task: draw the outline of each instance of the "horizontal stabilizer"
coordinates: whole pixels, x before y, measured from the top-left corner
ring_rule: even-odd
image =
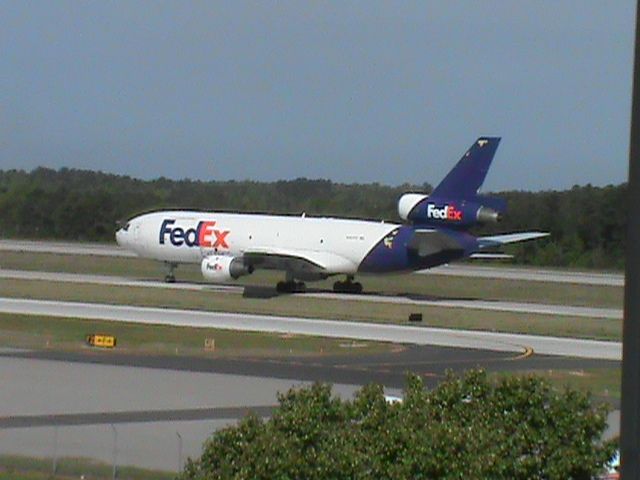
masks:
[[[481,248],[486,248],[495,247],[507,244],[521,242],[545,237],[550,234],[547,232],[522,232],[520,233],[515,233],[481,237],[478,238],[478,243]]]

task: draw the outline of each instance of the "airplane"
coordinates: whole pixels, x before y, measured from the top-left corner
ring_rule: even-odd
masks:
[[[504,258],[509,256],[494,250],[507,244],[545,237],[548,233],[535,231],[475,237],[468,229],[476,224],[499,222],[507,208],[504,199],[478,194],[500,142],[500,137],[479,137],[430,195],[422,193],[405,193],[399,199],[398,212],[404,223],[400,224],[375,221],[283,215],[252,214],[174,210],[151,212],[134,217],[116,232],[116,243],[140,256],[164,262],[169,269],[164,281],[175,282],[175,268],[180,264],[199,263],[205,280],[216,283],[226,283],[261,269],[284,271],[286,280],[278,282],[276,290],[283,293],[298,293],[306,291],[306,282],[322,280],[332,276],[345,275],[345,281],[336,281],[332,287],[335,292],[360,294],[363,290],[362,283],[354,281],[356,275],[407,272],[431,268],[465,258]]]

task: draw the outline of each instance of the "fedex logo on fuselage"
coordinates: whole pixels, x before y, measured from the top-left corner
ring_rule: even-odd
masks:
[[[231,231],[225,230],[215,229],[216,221],[200,221],[195,228],[190,228],[172,227],[175,223],[175,219],[165,219],[161,225],[159,233],[159,244],[164,245],[167,238],[173,246],[180,246],[185,245],[189,247],[199,246],[200,247],[219,248],[228,249],[227,237]]]
[[[447,204],[441,207],[439,207],[432,203],[427,204],[427,210],[426,214],[427,218],[440,220],[453,221],[462,221],[462,211],[457,209],[454,205],[449,205]]]

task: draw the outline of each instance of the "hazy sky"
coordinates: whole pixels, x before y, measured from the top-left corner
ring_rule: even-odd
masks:
[[[269,2],[17,1],[0,0],[0,169],[66,166],[101,170],[144,178],[256,179],[328,178],[340,182],[437,183],[478,135],[502,135],[503,140],[484,190],[565,188],[577,184],[603,185],[625,181],[627,173],[635,1],[453,1]]]

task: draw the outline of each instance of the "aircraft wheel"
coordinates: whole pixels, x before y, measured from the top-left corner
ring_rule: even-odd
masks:
[[[285,281],[281,281],[277,283],[276,288],[277,292],[282,293],[306,293],[306,284],[303,282]]]
[[[341,281],[336,281],[333,286],[334,292],[339,293],[345,293],[358,294],[362,293],[363,289],[362,284],[358,282],[354,282],[348,281],[347,282]]]
[[[165,282],[168,283],[175,283],[176,279],[174,275],[171,275],[169,274],[165,276]]]

